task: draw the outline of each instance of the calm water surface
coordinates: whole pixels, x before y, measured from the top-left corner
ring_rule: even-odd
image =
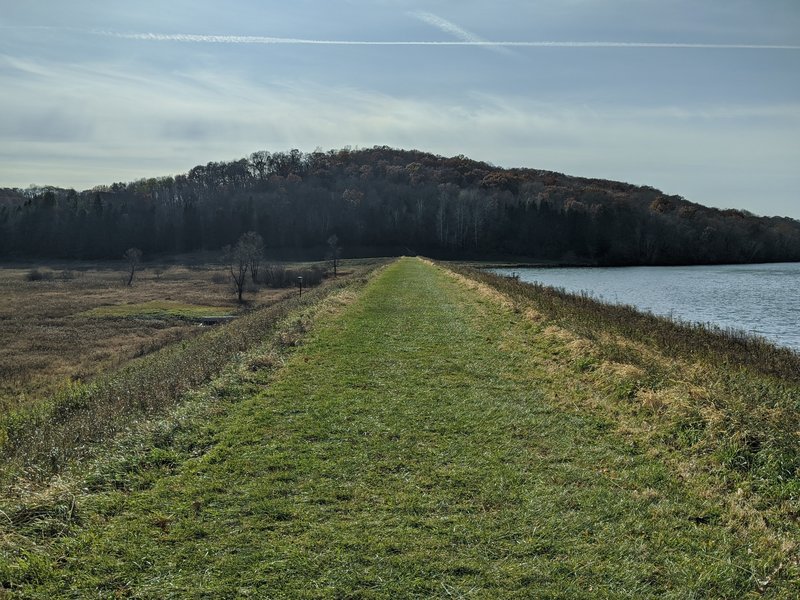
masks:
[[[571,292],[585,292],[604,302],[630,304],[642,310],[691,322],[709,323],[744,330],[800,351],[800,263],[783,263],[777,264],[674,267],[565,268],[551,269],[497,269],[497,273],[506,274],[517,273],[523,281],[563,288]]]

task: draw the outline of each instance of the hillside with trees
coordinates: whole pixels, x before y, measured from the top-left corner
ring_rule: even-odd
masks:
[[[7,258],[34,257],[93,259],[118,258],[130,247],[140,248],[146,255],[222,249],[250,230],[262,236],[267,250],[301,257],[313,250],[324,254],[327,241],[335,235],[345,255],[419,253],[442,258],[549,260],[609,265],[726,263],[800,261],[800,221],[778,217],[757,217],[745,211],[708,208],[648,187],[532,169],[503,169],[461,156],[449,158],[418,152],[376,146],[370,149],[304,153],[258,151],[243,159],[196,166],[185,174],[103,186],[81,192],[51,187],[0,190],[0,256]]]

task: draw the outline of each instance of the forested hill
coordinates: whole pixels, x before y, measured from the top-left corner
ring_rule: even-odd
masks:
[[[217,250],[251,229],[263,235],[268,250],[295,251],[323,246],[328,237],[336,233],[345,253],[421,253],[438,257],[542,259],[605,264],[655,264],[800,261],[800,222],[791,219],[756,217],[744,211],[707,208],[652,188],[531,169],[502,169],[461,156],[447,158],[421,152],[378,147],[371,149],[305,153],[295,150],[277,153],[262,151],[232,162],[214,162],[191,169],[187,174],[115,184],[81,192],[48,187],[0,190],[0,256],[8,257],[119,258],[128,247],[138,247],[146,254]]]

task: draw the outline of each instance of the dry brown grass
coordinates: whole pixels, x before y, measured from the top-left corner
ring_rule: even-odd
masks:
[[[461,283],[465,288],[475,291],[480,295],[501,305],[506,308],[513,309],[515,304],[505,295],[499,292],[491,287],[452,271],[448,271],[448,274]],[[435,264],[429,261],[422,260],[428,264]]]
[[[230,280],[222,266],[208,263],[188,266],[174,265],[148,265],[138,273],[132,286],[124,286],[124,265],[120,263],[91,263],[73,262],[50,265],[34,264],[0,265],[0,414],[33,404],[70,381],[91,379],[99,373],[119,366],[136,357],[148,354],[171,343],[191,338],[202,330],[197,323],[174,317],[154,318],[97,318],[84,315],[85,311],[104,306],[167,300],[191,306],[226,307],[235,312],[242,310],[231,290]],[[288,292],[284,290],[260,289],[246,293],[249,306],[268,304]],[[45,275],[41,281],[28,281],[28,275],[34,268]]]

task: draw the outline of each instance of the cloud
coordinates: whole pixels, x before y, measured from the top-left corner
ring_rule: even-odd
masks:
[[[0,128],[0,187],[40,183],[86,188],[97,184],[186,171],[196,164],[242,157],[257,149],[281,150],[386,145],[432,151],[444,155],[462,154],[506,166],[525,166],[652,185],[699,202],[747,208],[756,212],[781,212],[800,217],[794,202],[800,181],[795,168],[800,156],[794,134],[800,124],[800,107],[796,104],[753,106],[588,106],[565,102],[540,102],[525,96],[466,93],[447,99],[408,95],[389,95],[348,86],[324,86],[300,79],[260,83],[243,75],[202,67],[165,74],[148,68],[123,70],[115,63],[71,64],[0,57],[0,112],[7,117]],[[753,185],[763,186],[769,180],[770,201],[794,208],[778,209],[766,204],[748,204],[748,197],[764,198]],[[773,118],[768,128],[754,121]]]
[[[648,48],[675,49],[712,49],[759,50],[800,50],[800,45],[740,44],[720,44],[676,42],[580,41],[491,41],[478,38],[453,24],[441,19],[441,23],[448,26],[436,26],[449,33],[460,32],[460,40],[349,40],[316,39],[258,36],[188,34],[182,33],[170,34],[139,32],[130,33],[101,30],[92,30],[91,34],[130,40],[166,42],[227,44],[294,45],[374,46],[455,46],[497,48]],[[423,13],[437,19],[434,15]],[[462,39],[468,35],[471,39]]]
[[[410,13],[412,16],[442,31],[455,37],[468,44],[481,46],[496,51],[501,51],[508,52],[508,48],[494,44],[468,31],[449,21],[429,12],[420,11]]]
[[[471,42],[477,42],[482,43],[487,41],[463,29],[451,22],[431,13],[423,11],[418,11],[410,14],[418,19],[435,27],[464,41]]]

